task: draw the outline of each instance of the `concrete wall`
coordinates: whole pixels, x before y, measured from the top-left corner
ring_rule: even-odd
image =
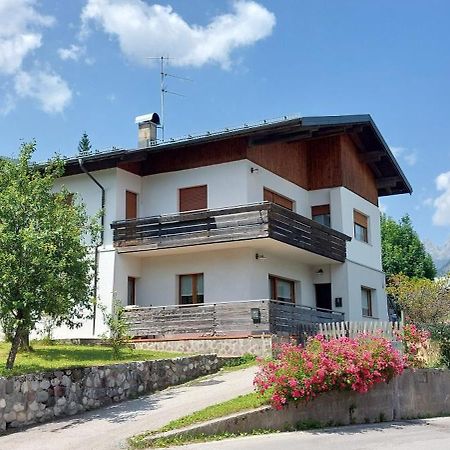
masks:
[[[227,417],[196,425],[183,429],[149,437],[148,444],[154,439],[165,436],[188,435],[194,436],[199,434],[210,435],[225,433],[243,433],[255,430],[279,430],[283,431],[300,428],[306,425],[325,426],[339,426],[352,424],[373,423],[396,420],[450,415],[450,370],[420,369],[415,371],[407,370],[400,376],[395,378],[388,384],[383,383],[377,385],[366,394],[361,394],[354,392],[330,392],[321,394],[315,399],[306,404],[302,402],[290,404],[280,412],[268,406],[259,408],[253,411],[234,414]]]
[[[0,431],[53,420],[57,418],[78,413],[108,405],[184,382],[207,374],[216,372],[219,368],[219,362],[216,355],[202,355],[182,358],[127,363],[106,366],[82,368],[64,369],[52,372],[30,374],[5,378],[0,377]]]

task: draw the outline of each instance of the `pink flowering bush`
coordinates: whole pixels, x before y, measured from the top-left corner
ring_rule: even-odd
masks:
[[[403,348],[407,366],[414,368],[421,368],[427,365],[426,349],[427,350],[429,346],[430,332],[424,330],[420,330],[415,324],[408,324],[403,327],[403,332],[398,332],[396,338],[403,343]]]
[[[333,390],[352,390],[357,392],[364,393],[376,383],[387,382],[397,375],[401,374],[404,368],[404,361],[402,356],[394,349],[389,341],[383,337],[363,335],[355,339],[341,338],[326,340],[323,336],[319,335],[309,339],[305,346],[299,346],[287,344],[281,346],[278,358],[274,360],[263,362],[255,378],[254,383],[259,393],[270,396],[272,404],[276,409],[282,409],[287,402],[300,400],[309,401],[321,393]]]

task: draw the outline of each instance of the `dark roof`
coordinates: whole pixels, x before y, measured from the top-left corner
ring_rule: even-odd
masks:
[[[303,139],[310,139],[346,133],[350,133],[363,161],[369,165],[375,175],[379,196],[407,193],[412,193],[412,188],[392,153],[371,117],[371,115],[359,115],[329,116],[284,118],[280,120],[260,123],[256,125],[247,125],[237,128],[226,129],[216,132],[209,132],[201,135],[184,137],[156,143],[146,149],[115,149],[110,151],[97,153],[83,158],[83,163],[89,171],[115,167],[118,163],[141,161],[150,153],[168,151],[175,148],[186,147],[238,137],[247,137],[252,145],[283,141],[287,142]],[[68,158],[66,162],[66,174],[73,174],[81,172],[78,162],[78,158]]]

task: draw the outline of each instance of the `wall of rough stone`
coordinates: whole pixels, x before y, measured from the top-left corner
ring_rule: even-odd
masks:
[[[64,416],[72,415],[136,397],[142,394],[154,392],[207,374],[216,372],[220,366],[219,361],[215,354],[188,357],[118,364],[105,366],[59,370],[45,373],[35,373],[5,378],[0,376],[0,432],[4,430],[47,421]]]
[[[264,357],[272,355],[272,347],[275,337],[271,335],[259,335],[261,336],[237,337],[220,337],[198,338],[162,339],[153,339],[137,341],[134,344],[136,349],[145,349],[157,351],[169,351],[196,354],[215,353],[219,356],[241,356],[248,353],[258,356]]]

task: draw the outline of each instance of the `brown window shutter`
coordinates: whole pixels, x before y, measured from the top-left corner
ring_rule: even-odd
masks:
[[[266,188],[265,187],[263,191],[264,201],[268,201],[274,203],[278,205],[286,208],[292,211],[293,210],[294,202],[288,198],[281,195]]]
[[[136,219],[137,217],[137,194],[129,191],[126,191],[126,219]]]
[[[179,189],[179,208],[180,212],[207,209],[207,185],[201,185],[203,186],[198,186],[186,188]]]
[[[355,223],[367,229],[368,227],[368,217],[361,213],[355,210],[354,211],[354,223]]]
[[[319,215],[331,214],[330,213],[330,205],[328,204],[324,205],[311,206],[311,211],[312,217]]]

